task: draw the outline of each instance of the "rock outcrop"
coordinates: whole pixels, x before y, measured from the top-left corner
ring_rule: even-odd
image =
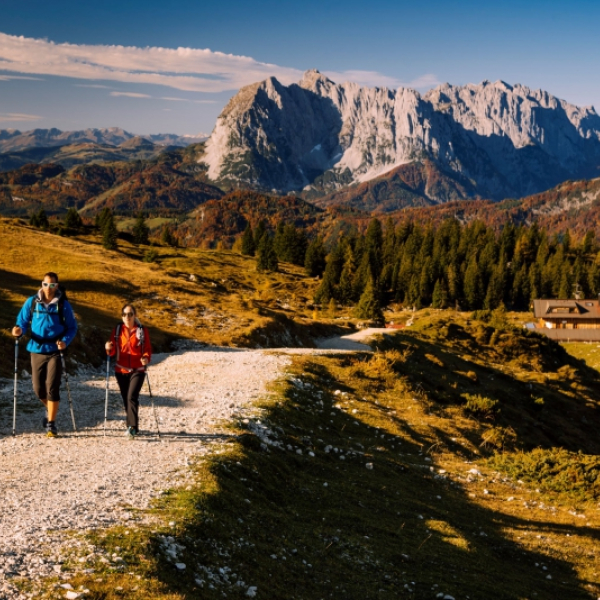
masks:
[[[462,86],[442,85],[423,95],[412,89],[365,88],[353,83],[337,84],[315,70],[306,72],[300,83],[284,86],[274,78],[242,88],[223,110],[206,145],[206,152],[201,160],[207,164],[209,178],[225,184],[279,192],[302,192],[307,199],[333,193],[350,185],[372,180],[409,163],[429,164],[432,160],[444,174],[457,178],[457,186],[423,186],[422,196],[429,202],[442,202],[456,196],[456,189],[463,189],[464,197],[500,198],[524,196],[547,189],[565,180],[598,176],[600,164],[600,118],[592,107],[579,108],[540,90],[534,91],[520,85],[511,86],[501,81]],[[452,188],[452,197],[443,191]]]

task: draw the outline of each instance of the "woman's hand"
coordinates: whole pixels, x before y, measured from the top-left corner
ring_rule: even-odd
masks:
[[[23,333],[21,328],[17,326],[14,326],[12,330],[12,335],[15,337],[20,337],[22,334]]]
[[[109,341],[105,343],[105,350],[108,352],[112,351],[113,346],[113,342]]]
[[[67,346],[65,342],[63,341],[57,341],[57,347],[59,351],[60,351],[64,350]]]
[[[147,357],[142,357],[141,360],[142,365],[145,366],[149,363],[149,361]]]

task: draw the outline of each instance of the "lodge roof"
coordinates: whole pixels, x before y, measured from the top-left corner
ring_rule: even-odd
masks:
[[[579,320],[600,319],[600,300],[596,299],[589,300],[587,299],[578,300],[570,299],[537,299],[533,301],[534,317],[549,320],[560,319]]]

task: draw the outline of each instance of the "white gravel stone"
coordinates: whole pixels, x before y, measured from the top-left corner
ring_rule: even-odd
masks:
[[[163,490],[186,483],[192,457],[217,452],[230,435],[225,426],[232,418],[249,424],[247,417],[256,412],[253,402],[266,395],[269,383],[284,376],[291,359],[288,354],[324,354],[337,345],[324,343],[318,349],[243,350],[235,348],[206,348],[155,355],[148,370],[160,432],[159,436],[146,384],[142,390],[140,412],[140,436],[130,442],[125,435],[125,417],[120,396],[111,370],[108,423],[104,432],[105,370],[80,365],[69,370],[69,381],[78,430],[72,431],[67,394],[64,381],[58,418],[59,438],[47,439],[40,424],[45,411],[32,394],[30,376],[19,377],[16,437],[12,436],[12,410],[0,413],[0,585],[2,600],[20,599],[20,593],[10,582],[11,577],[23,577],[37,583],[49,575],[64,574],[61,553],[73,548],[73,538],[63,532],[82,532],[126,523],[134,527],[137,520],[149,518],[130,511],[129,507],[143,510]],[[0,379],[0,393],[12,403],[12,380]],[[256,596],[256,587],[249,586],[246,596]],[[352,351],[353,340],[344,351]],[[47,554],[49,558],[43,562],[38,558]]]

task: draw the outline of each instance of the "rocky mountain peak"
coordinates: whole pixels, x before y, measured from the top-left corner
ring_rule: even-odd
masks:
[[[213,180],[278,192],[303,191],[306,195],[330,193],[350,184],[368,181],[405,164],[426,159],[434,161],[442,171],[473,183],[462,187],[479,196],[497,199],[509,196],[522,196],[547,189],[566,179],[596,174],[600,163],[600,119],[593,109],[581,109],[540,90],[534,91],[520,84],[512,85],[502,80],[457,86],[445,82],[422,96],[407,87],[394,90],[362,87],[354,83],[336,84],[317,70],[306,71],[297,85],[285,86],[274,78],[242,88],[222,112],[207,144],[203,161],[208,165],[208,174]],[[441,192],[429,198],[434,201],[446,200]]]
[[[298,84],[301,88],[309,90],[316,91],[322,87],[329,87],[335,85],[331,80],[322,74],[316,69],[312,69],[306,71]]]

